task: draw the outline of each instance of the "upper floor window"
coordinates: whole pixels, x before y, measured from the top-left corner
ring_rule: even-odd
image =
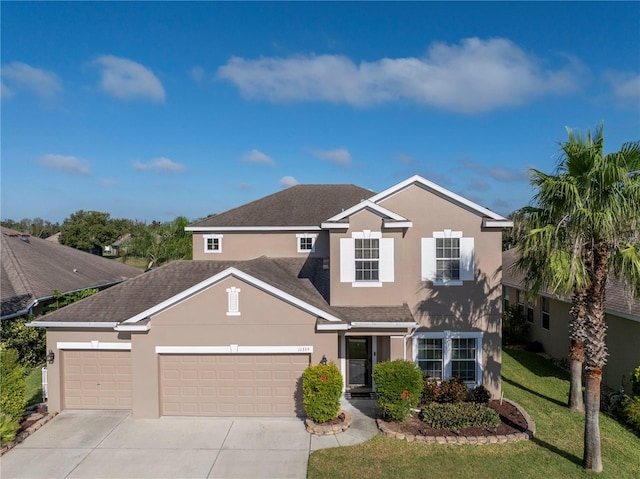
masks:
[[[355,287],[381,287],[383,282],[394,282],[394,238],[382,238],[382,233],[366,230],[362,232],[353,232],[351,238],[340,238],[340,282],[350,282]]]
[[[422,238],[422,280],[431,281],[436,285],[461,285],[465,281],[474,280],[474,238],[463,237],[462,231],[445,230],[438,232],[434,232],[432,238]]]
[[[296,235],[297,243],[297,253],[309,253],[315,251],[315,243],[317,235],[315,234],[309,234],[305,233]]]
[[[355,277],[356,281],[379,281],[379,239],[366,239],[355,239]]]
[[[213,234],[204,235],[204,253],[222,253],[222,241],[223,235]]]

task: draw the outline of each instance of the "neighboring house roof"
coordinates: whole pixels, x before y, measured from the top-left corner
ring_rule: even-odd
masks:
[[[41,326],[60,326],[64,323],[73,323],[86,325],[90,323],[106,323],[110,326],[120,325],[125,328],[129,325],[144,324],[147,317],[191,296],[225,278],[235,276],[290,303],[317,315],[326,324],[338,324],[350,322],[386,322],[390,324],[404,323],[415,324],[407,305],[399,307],[337,308],[330,306],[307,276],[312,276],[308,261],[303,258],[269,258],[265,256],[245,261],[223,261],[193,260],[175,261],[99,293],[84,300],[44,316],[34,323]]]
[[[615,278],[609,274],[605,296],[605,312],[623,317],[629,319],[640,321],[640,298],[633,298],[626,287],[624,281]],[[521,271],[514,267],[518,257],[517,249],[513,248],[502,253],[502,265],[503,269],[502,276],[502,281],[504,285],[511,286],[517,288],[526,288],[525,281],[525,274]],[[571,302],[570,298],[557,297],[560,301]],[[550,295],[549,291],[544,291],[544,294]]]
[[[61,233],[59,232],[56,233],[46,238],[45,239],[45,240],[51,242],[57,243],[61,242],[59,240]]]
[[[142,271],[137,268],[119,263],[72,248],[2,227],[0,236],[1,242],[1,300],[2,304],[1,315],[3,319],[25,314],[40,301],[51,298],[55,290],[64,293],[114,284],[139,275]]]
[[[373,191],[349,184],[335,185],[325,184],[297,185],[195,223],[189,226],[186,230],[200,230],[204,227],[296,227],[307,226],[319,227],[323,221],[374,195]]]

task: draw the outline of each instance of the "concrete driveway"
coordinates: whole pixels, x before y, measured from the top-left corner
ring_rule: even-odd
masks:
[[[2,478],[173,478],[306,478],[311,439],[299,418],[187,418],[167,417],[149,420],[133,420],[129,412],[111,411],[64,411],[1,458]]]

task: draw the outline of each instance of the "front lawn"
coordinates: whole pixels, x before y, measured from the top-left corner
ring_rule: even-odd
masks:
[[[380,435],[361,445],[323,450],[312,453],[309,460],[308,475],[309,479],[324,478],[417,478],[421,477],[518,478],[555,478],[596,477],[637,478],[640,467],[640,439],[615,421],[603,415],[600,420],[602,441],[604,472],[598,475],[584,472],[581,467],[584,419],[582,415],[571,413],[565,406],[568,395],[568,375],[540,356],[520,350],[504,350],[502,367],[504,395],[520,404],[529,413],[536,424],[537,432],[533,440],[512,444],[472,446],[448,446],[416,444],[385,437]]]
[[[26,406],[38,404],[42,402],[42,368],[45,364],[42,364],[28,371],[25,380],[25,392]]]

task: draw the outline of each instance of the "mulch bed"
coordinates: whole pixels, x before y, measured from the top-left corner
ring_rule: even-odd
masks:
[[[505,401],[501,405],[499,400],[491,400],[487,405],[498,412],[501,422],[497,428],[472,427],[463,429],[456,433],[448,430],[438,429],[433,429],[425,423],[416,415],[402,422],[384,421],[387,428],[394,432],[417,436],[439,436],[443,437],[452,436],[486,436],[505,435],[519,433],[523,432],[527,430],[527,421],[517,408],[513,405]]]

